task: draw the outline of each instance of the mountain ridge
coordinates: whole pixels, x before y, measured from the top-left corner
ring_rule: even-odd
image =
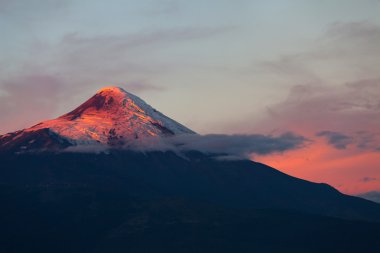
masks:
[[[185,134],[196,134],[191,130],[161,113],[149,105],[143,100],[119,87],[113,86],[109,86],[101,89],[92,97],[72,111],[52,120],[44,121],[33,126],[22,130],[0,136],[0,150],[6,150],[14,152],[23,152],[37,150],[45,150],[49,148],[60,149],[68,146],[72,146],[94,144],[100,144],[112,146],[120,146],[143,139],[160,137],[161,138]],[[56,138],[50,140],[46,139],[46,144],[41,143],[40,147],[33,143],[37,140],[33,139],[34,135],[46,135],[47,128]],[[18,146],[14,145],[13,141],[18,142]],[[56,145],[50,144],[52,140]],[[65,146],[60,144],[65,142]]]

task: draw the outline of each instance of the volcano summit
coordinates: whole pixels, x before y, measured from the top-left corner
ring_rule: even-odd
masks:
[[[39,149],[55,149],[86,144],[104,144],[113,146],[122,145],[141,139],[155,137],[165,137],[184,134],[194,134],[196,133],[164,115],[143,101],[143,100],[119,87],[105,87],[100,90],[92,97],[74,110],[55,119],[42,122],[32,127],[19,131],[0,136],[0,150],[7,150],[17,152],[24,152]],[[43,141],[42,137],[49,137]]]

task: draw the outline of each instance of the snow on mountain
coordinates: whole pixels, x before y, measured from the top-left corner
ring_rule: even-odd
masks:
[[[52,136],[61,143],[68,142],[73,145],[98,143],[102,144],[115,145],[123,144],[150,137],[165,137],[184,134],[194,134],[196,133],[164,115],[146,103],[138,97],[118,87],[105,87],[100,90],[91,98],[74,110],[55,119],[42,122],[30,128],[0,136],[0,147],[4,148],[9,144],[14,144],[19,138],[24,146],[20,148],[27,149],[37,140],[32,139],[31,135],[36,135]],[[27,141],[27,145],[25,146],[25,141]]]

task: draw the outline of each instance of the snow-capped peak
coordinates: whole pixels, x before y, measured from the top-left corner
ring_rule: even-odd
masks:
[[[119,87],[115,87],[111,86],[100,89],[95,95],[74,110],[55,119],[42,122],[30,128],[12,134],[14,139],[29,133],[47,129],[53,134],[61,137],[73,144],[96,143],[107,144],[112,145],[123,144],[148,137],[164,137],[183,134],[194,134],[194,132],[186,127],[167,117],[153,108],[138,97],[130,93]]]

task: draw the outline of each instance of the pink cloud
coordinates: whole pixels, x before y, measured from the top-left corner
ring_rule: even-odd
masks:
[[[347,193],[355,194],[373,190],[380,190],[380,181],[375,180],[364,182],[361,178],[380,178],[380,171],[377,166],[380,162],[380,154],[378,148],[380,144],[380,133],[378,127],[380,123],[380,104],[378,99],[380,95],[380,80],[361,80],[356,82],[348,83],[339,87],[334,87],[319,85],[299,85],[294,87],[285,101],[269,107],[267,116],[250,131],[266,132],[291,131],[302,134],[314,142],[302,149],[288,152],[281,155],[257,156],[253,158],[285,171],[292,175],[310,180],[329,183]]]

